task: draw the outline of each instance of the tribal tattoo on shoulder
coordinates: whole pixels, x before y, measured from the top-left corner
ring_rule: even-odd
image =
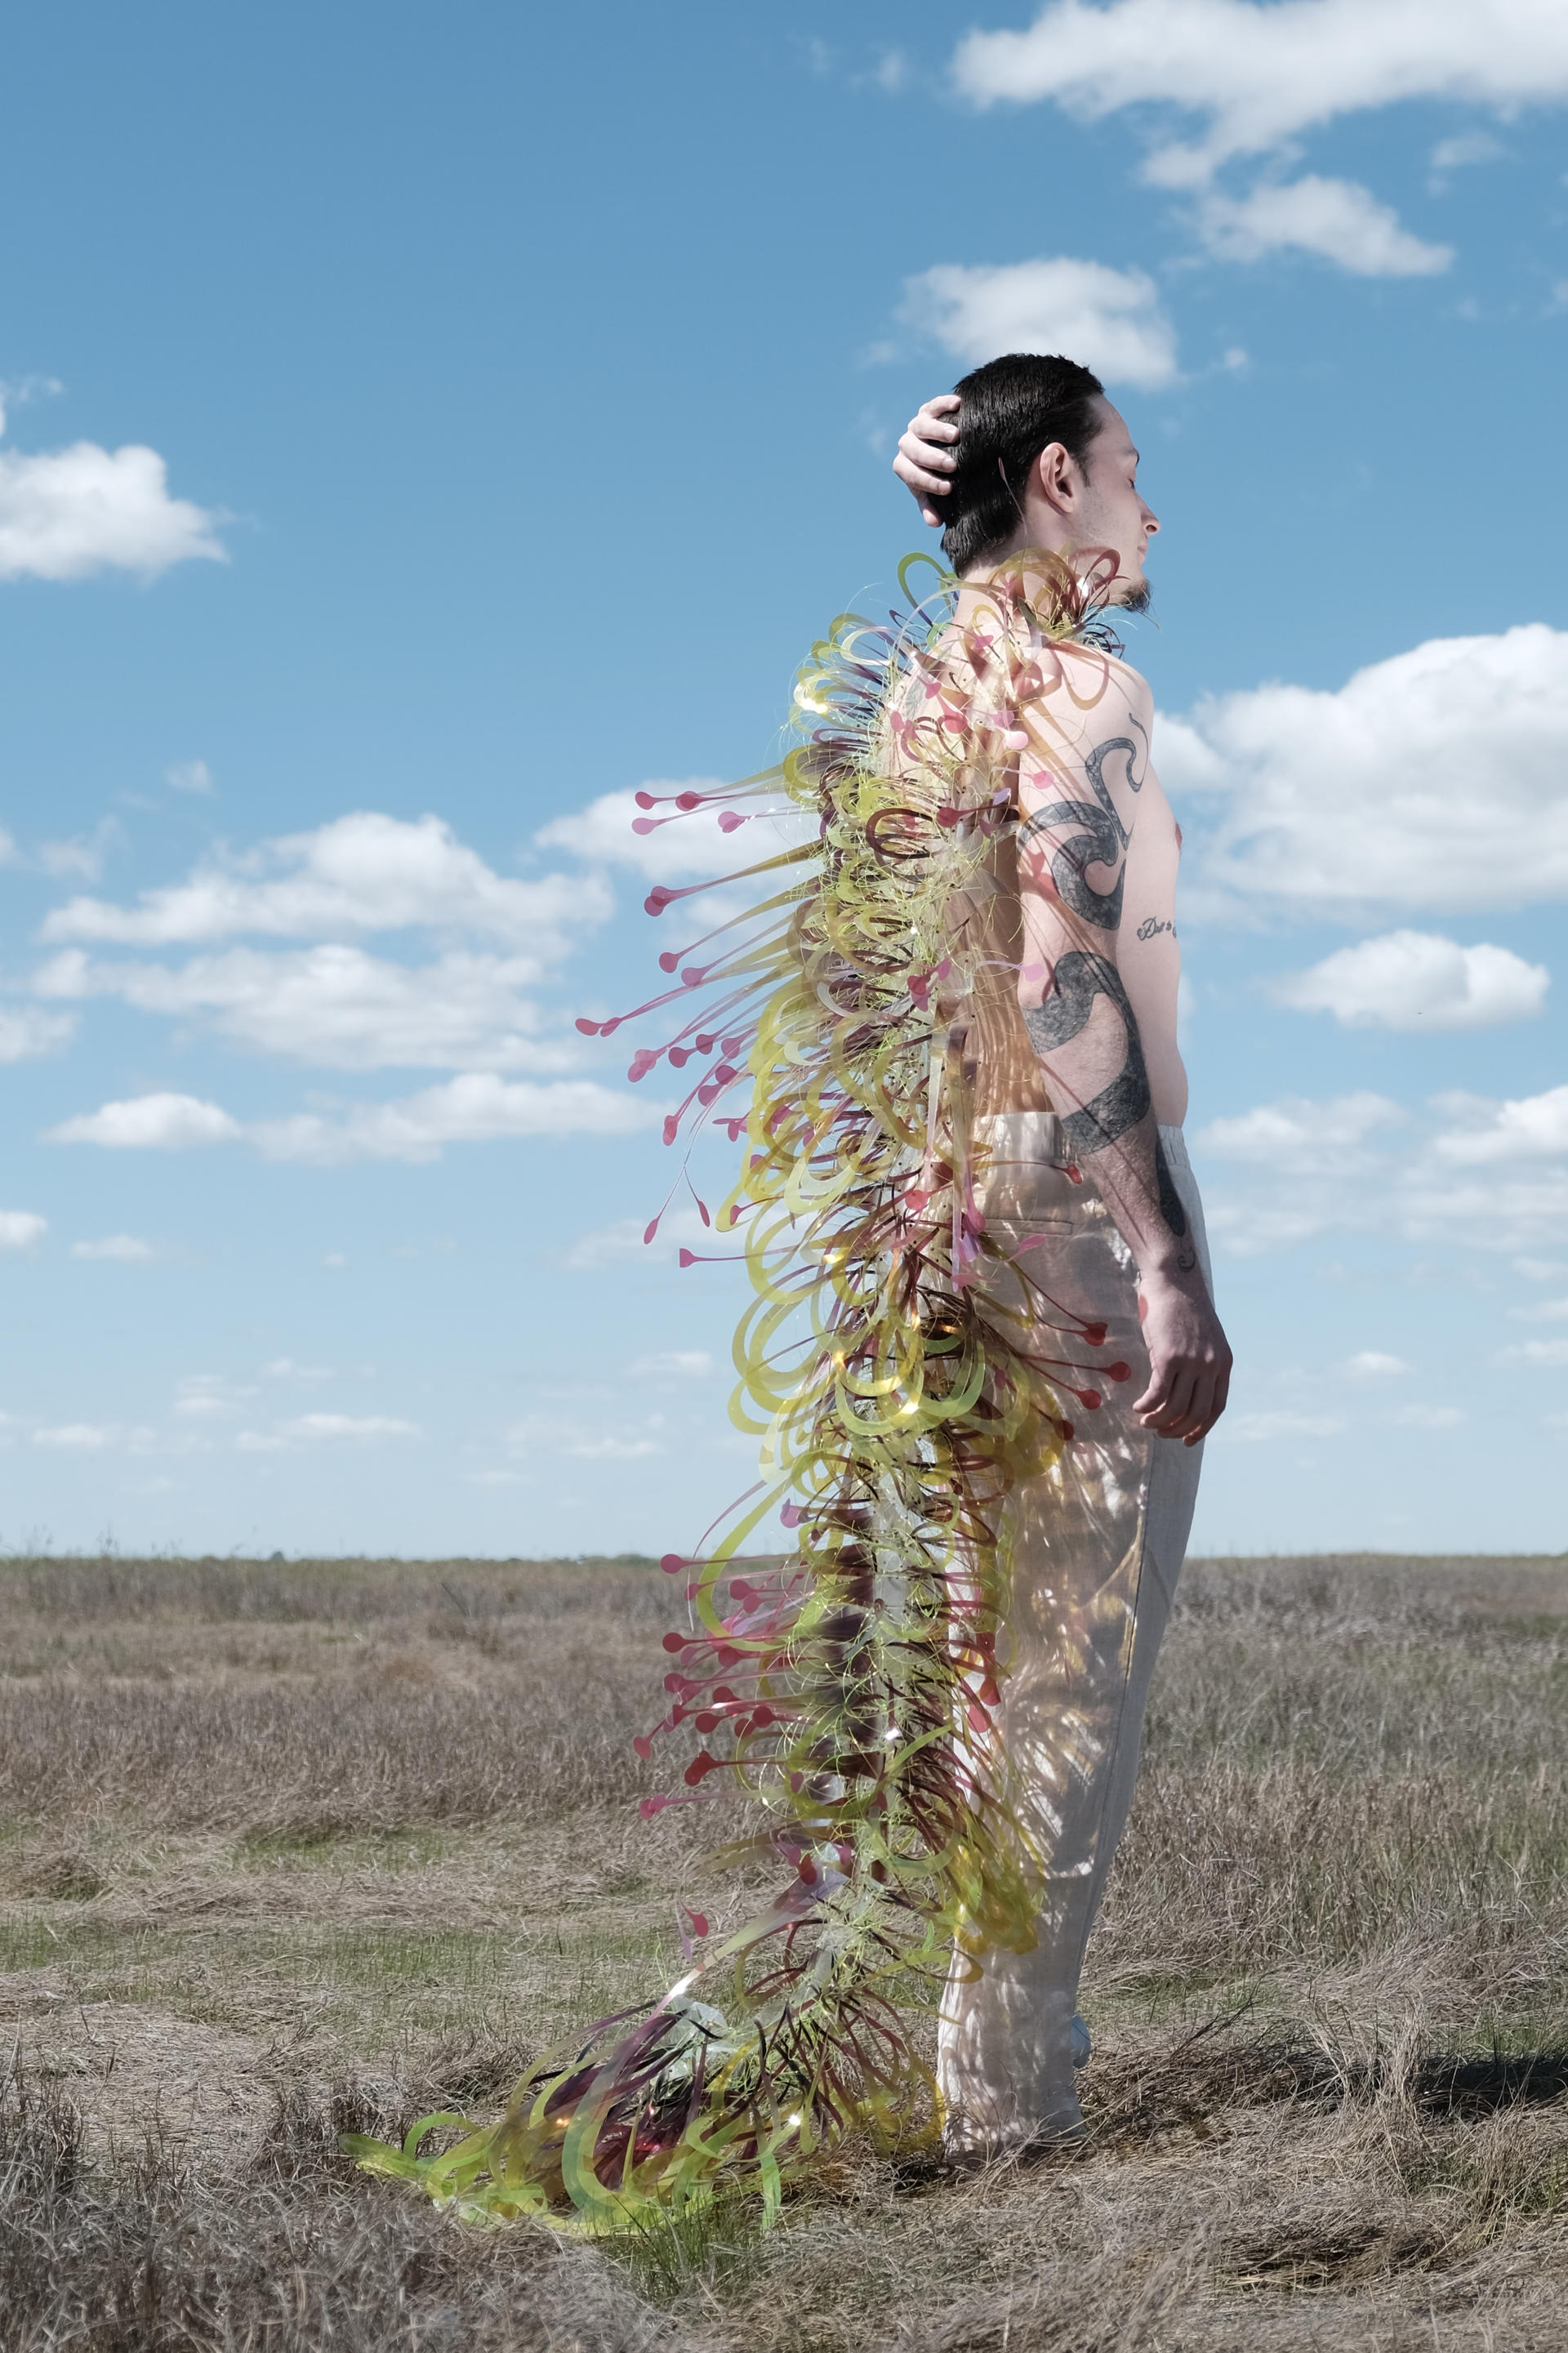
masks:
[[[1117,754],[1125,758],[1124,780],[1133,793],[1141,791],[1143,779],[1138,770],[1148,746],[1121,734],[1097,744],[1085,757],[1084,772],[1094,800],[1055,799],[1033,814],[1020,828],[1021,842],[1055,835],[1047,853],[1053,881],[1062,903],[1096,928],[1114,933],[1121,923],[1125,872],[1123,866],[1109,891],[1097,891],[1086,879],[1090,865],[1118,868],[1131,842],[1131,831],[1124,827],[1104,779],[1105,762]]]

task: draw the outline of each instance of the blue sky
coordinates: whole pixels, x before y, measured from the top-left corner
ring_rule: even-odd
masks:
[[[1190,1124],[1238,1367],[1231,1417],[1210,1447],[1195,1540],[1207,1549],[1560,1547],[1568,1383],[1568,607],[1561,575],[1568,289],[1568,32],[1556,2],[1124,0],[954,16],[945,7],[774,12],[690,5],[531,14],[499,5],[62,5],[13,26],[0,168],[9,221],[0,320],[0,821],[5,828],[0,1284],[12,1338],[0,1392],[0,1543],[514,1554],[687,1546],[751,1473],[724,1413],[738,1270],[679,1270],[635,1240],[671,1180],[648,1101],[572,1018],[636,1002],[658,976],[624,798],[646,781],[744,774],[774,755],[795,663],[835,611],[891,595],[898,558],[928,537],[887,468],[915,401],[998,348],[1066,348],[1100,368],[1131,421],[1161,519],[1155,617],[1131,641],[1163,714],[1155,751],[1184,824]]]

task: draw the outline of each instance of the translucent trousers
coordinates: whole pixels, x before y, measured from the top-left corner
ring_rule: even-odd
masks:
[[[956,1957],[942,2001],[938,2064],[950,2147],[995,2150],[1082,2122],[1073,2083],[1074,2059],[1087,2056],[1087,2037],[1075,2017],[1083,1952],[1132,1796],[1149,1684],[1189,1536],[1203,1451],[1142,1430],[1131,1411],[1148,1381],[1131,1254],[1090,1183],[1074,1184],[1059,1165],[1055,1116],[1028,1112],[999,1115],[982,1125],[992,1160],[984,1199],[987,1227],[1023,1264],[1044,1291],[1082,1321],[1107,1324],[1104,1347],[1091,1351],[1041,1334],[1040,1353],[1128,1362],[1131,1380],[1105,1384],[1099,1409],[1075,1413],[1076,1437],[1052,1469],[1016,1488],[1007,1504],[1014,1571],[1013,1599],[1002,1641],[1001,1727],[1018,1782],[1021,1814],[1046,1861],[1045,1894],[1031,1953],[986,1952],[980,1967]],[[1180,1128],[1161,1128],[1162,1145],[1212,1291],[1202,1210]],[[998,1300],[1019,1308],[1026,1295],[1011,1271],[995,1279]]]

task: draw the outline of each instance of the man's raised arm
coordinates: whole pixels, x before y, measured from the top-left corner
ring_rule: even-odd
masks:
[[[1118,670],[1091,708],[1075,712],[1071,743],[1056,743],[1043,716],[1030,731],[1036,741],[1019,763],[1019,863],[1026,934],[1021,997],[1070,1158],[1092,1177],[1139,1265],[1140,1317],[1152,1365],[1151,1382],[1133,1410],[1158,1433],[1196,1444],[1225,1409],[1232,1357],[1204,1282],[1193,1234],[1162,1150],[1138,1024],[1119,965],[1125,872],[1148,756],[1150,711],[1146,692]]]

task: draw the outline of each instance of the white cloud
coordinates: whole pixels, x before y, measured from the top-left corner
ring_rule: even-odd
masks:
[[[1458,1250],[1512,1254],[1552,1246],[1568,1226],[1568,1087],[1508,1104],[1458,1094],[1435,1098],[1429,1121],[1420,1124],[1384,1099],[1365,1093],[1317,1103],[1295,1098],[1210,1124],[1194,1139],[1200,1155],[1234,1163],[1236,1174],[1206,1187],[1210,1232],[1237,1256],[1258,1255],[1338,1229]],[[1514,1258],[1516,1271],[1542,1268],[1542,1279],[1555,1279],[1560,1270],[1539,1260]]]
[[[84,1143],[112,1149],[182,1149],[235,1140],[243,1133],[237,1121],[216,1105],[183,1093],[163,1092],[103,1104],[96,1113],[74,1116],[45,1133],[47,1142]]]
[[[539,1038],[539,1011],[520,991],[542,971],[536,957],[451,952],[426,965],[409,965],[376,957],[356,945],[333,944],[282,953],[239,947],[170,967],[159,963],[95,960],[78,948],[61,951],[36,972],[32,986],[46,999],[113,997],[142,1011],[175,1018],[195,1017],[237,1045],[322,1067],[368,1070],[386,1066],[569,1070],[582,1059],[578,1045]]]
[[[208,796],[216,792],[216,786],[206,762],[201,758],[170,765],[165,771],[165,782],[174,790],[188,794]]]
[[[1064,353],[1113,382],[1154,390],[1173,382],[1177,375],[1176,338],[1152,280],[1140,270],[1120,271],[1098,261],[1060,257],[997,267],[941,264],[908,280],[900,316],[965,364],[979,364],[1007,352]]]
[[[24,1252],[35,1249],[47,1231],[47,1219],[38,1214],[14,1210],[0,1210],[0,1252]]]
[[[396,1439],[418,1438],[422,1434],[418,1426],[405,1419],[381,1416],[355,1417],[338,1413],[320,1412],[301,1416],[279,1425],[279,1434],[287,1440],[364,1443]]]
[[[1455,1165],[1484,1166],[1521,1159],[1568,1155],[1568,1084],[1532,1096],[1497,1103],[1455,1093],[1438,1098],[1436,1107],[1457,1124],[1436,1139],[1435,1149],[1446,1160]]]
[[[1429,160],[1432,174],[1439,177],[1454,170],[1480,164],[1499,159],[1505,152],[1500,142],[1488,132],[1476,132],[1454,135],[1434,145]]]
[[[193,1375],[176,1382],[174,1412],[178,1418],[198,1420],[231,1419],[240,1411],[242,1401],[253,1393],[219,1375]]]
[[[1279,1409],[1226,1416],[1219,1426],[1230,1440],[1247,1442],[1264,1442],[1286,1439],[1326,1439],[1339,1434],[1347,1427],[1342,1417],[1331,1414],[1315,1414],[1291,1409]]]
[[[0,452],[0,579],[33,577],[64,582],[118,568],[153,577],[176,564],[189,559],[228,560],[216,532],[225,517],[168,494],[165,461],[152,448],[128,444],[112,452],[85,440],[58,452],[33,454]]]
[[[51,1013],[30,1008],[16,1010],[0,1009],[0,1063],[11,1063],[59,1051],[73,1039],[77,1025],[74,1015]]]
[[[1457,1407],[1413,1403],[1401,1407],[1392,1418],[1398,1427],[1429,1430],[1447,1430],[1461,1426],[1466,1419],[1464,1412]]]
[[[132,909],[88,897],[76,899],[49,913],[41,930],[44,939],[153,946],[208,943],[247,933],[305,938],[422,927],[500,939],[540,959],[559,955],[571,936],[609,914],[609,893],[597,878],[552,875],[529,881],[499,875],[433,814],[407,822],[372,810],[342,817],[311,832],[279,838],[248,853],[200,865],[184,882],[147,891]]]
[[[95,881],[100,875],[107,852],[123,839],[123,829],[113,816],[102,818],[89,835],[47,840],[39,844],[37,855],[38,866],[52,877]]]
[[[1224,259],[1250,262],[1286,248],[1320,256],[1354,274],[1372,277],[1404,277],[1439,274],[1451,267],[1453,248],[1422,241],[1403,227],[1394,213],[1359,184],[1308,174],[1293,183],[1262,183],[1239,201],[1215,192],[1205,198],[1197,216],[1200,233],[1210,250]]]
[[[628,1217],[577,1237],[563,1252],[563,1262],[567,1268],[587,1271],[636,1261],[645,1264],[667,1264],[674,1261],[682,1245],[700,1252],[712,1250],[716,1238],[713,1229],[705,1228],[696,1208],[684,1206],[662,1214],[653,1242],[645,1244],[647,1219]]]
[[[1537,1303],[1528,1307],[1510,1309],[1510,1314],[1514,1320],[1531,1322],[1551,1322],[1568,1321],[1568,1296]]]
[[[1551,978],[1546,967],[1531,965],[1507,949],[1486,943],[1466,947],[1440,935],[1402,930],[1335,952],[1310,970],[1279,981],[1274,993],[1297,1009],[1329,1011],[1342,1026],[1405,1030],[1471,1030],[1540,1015]]]
[[[118,1424],[97,1425],[80,1422],[37,1429],[32,1433],[33,1445],[61,1451],[97,1452],[125,1447],[140,1451],[154,1442],[155,1433],[144,1428],[129,1429]]]
[[[1407,1114],[1392,1100],[1363,1091],[1319,1103],[1293,1096],[1238,1115],[1215,1119],[1200,1131],[1196,1143],[1202,1151],[1217,1158],[1238,1161],[1284,1174],[1329,1170],[1342,1175],[1347,1171],[1348,1156],[1374,1134],[1404,1124]]]
[[[527,1459],[547,1462],[563,1457],[585,1461],[635,1461],[659,1456],[666,1450],[657,1439],[629,1427],[608,1402],[595,1405],[579,1423],[555,1419],[528,1419],[514,1425],[504,1434],[509,1451]],[[606,1422],[618,1419],[618,1427],[604,1427]]]
[[[1557,1369],[1568,1367],[1568,1338],[1526,1342],[1498,1352],[1498,1362],[1521,1364],[1538,1369]]]
[[[266,1378],[315,1383],[333,1377],[331,1368],[301,1365],[285,1356],[270,1361],[261,1368]]]
[[[1168,785],[1222,801],[1218,829],[1198,857],[1198,897],[1234,905],[1236,892],[1344,914],[1373,907],[1452,909],[1513,906],[1568,897],[1568,634],[1531,623],[1499,636],[1433,640],[1358,672],[1338,691],[1275,683],[1213,699],[1161,728],[1156,752]]]
[[[402,1100],[352,1107],[338,1114],[307,1113],[252,1124],[248,1135],[267,1158],[332,1165],[364,1159],[435,1160],[447,1144],[547,1135],[629,1134],[657,1122],[668,1107],[584,1080],[539,1084],[471,1071]]]
[[[781,797],[777,805],[748,818],[744,827],[723,828],[720,811],[699,807],[678,813],[675,801],[680,794],[707,794],[725,789],[719,779],[697,776],[679,780],[658,779],[602,795],[584,808],[551,820],[532,837],[537,848],[566,850],[592,863],[624,866],[656,882],[719,876],[775,855],[806,839],[816,827],[808,814]],[[650,810],[639,806],[638,792],[657,802]]]
[[[1409,1373],[1410,1367],[1403,1359],[1390,1354],[1371,1350],[1363,1350],[1352,1356],[1347,1362],[1344,1370],[1351,1377],[1360,1380],[1375,1380],[1402,1377]]]
[[[1207,133],[1197,147],[1163,147],[1151,158],[1150,175],[1168,185],[1192,184],[1230,155],[1267,152],[1343,114],[1411,100],[1447,99],[1501,109],[1568,98],[1568,16],[1555,0],[1112,0],[1109,7],[1054,0],[1024,32],[972,32],[960,43],[952,65],[958,89],[977,104],[1052,99],[1080,119],[1097,120],[1131,104],[1178,109],[1204,119]]]
[[[631,1377],[659,1377],[700,1378],[710,1375],[714,1369],[713,1359],[707,1352],[699,1350],[674,1350],[656,1353],[636,1361],[627,1368]]]
[[[156,1255],[152,1244],[143,1239],[122,1233],[93,1240],[81,1240],[71,1244],[70,1255],[78,1260],[133,1263],[150,1262]]]

